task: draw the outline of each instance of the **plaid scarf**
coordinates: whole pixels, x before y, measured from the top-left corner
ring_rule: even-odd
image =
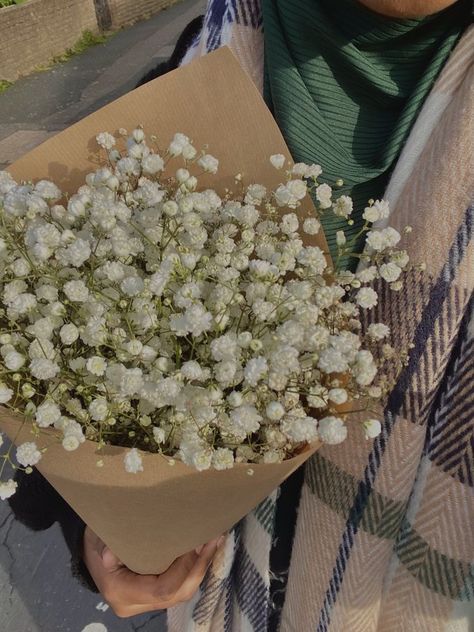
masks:
[[[395,348],[412,346],[410,359],[379,418],[384,420],[382,433],[374,442],[362,440],[355,432],[342,446],[326,446],[307,462],[296,528],[286,596],[280,624],[280,632],[467,632],[474,617],[474,239],[474,27],[467,29],[427,99],[401,155],[385,195],[392,205],[390,224],[401,231],[407,223],[414,228],[404,241],[413,261],[426,262],[426,273],[412,272],[401,293],[380,289],[381,301],[369,316],[373,322],[383,321],[391,327]],[[169,632],[266,632],[271,606],[269,556],[274,534],[276,492],[237,525],[214,561],[195,599],[168,612]],[[261,90],[263,81],[263,41],[259,0],[210,0],[201,32],[187,51],[183,63],[223,45],[228,45]]]

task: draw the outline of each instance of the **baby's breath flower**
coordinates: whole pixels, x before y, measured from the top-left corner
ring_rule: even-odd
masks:
[[[74,302],[86,302],[89,296],[89,291],[85,284],[82,280],[76,280],[74,281],[69,281],[64,285],[63,289],[68,299]]]
[[[246,434],[257,431],[259,427],[259,422],[263,419],[254,406],[245,404],[237,407],[230,412],[230,420],[236,432],[242,432]]]
[[[387,248],[394,247],[400,240],[400,234],[393,227],[388,227],[381,230],[372,230],[367,233],[367,245],[375,251],[381,251]]]
[[[36,410],[35,417],[37,423],[39,427],[46,427],[51,426],[58,422],[61,417],[61,411],[57,404],[51,400],[47,400],[38,406]]]
[[[142,458],[140,454],[136,448],[133,448],[126,453],[124,459],[125,468],[127,472],[132,473],[137,473],[144,470]]]
[[[154,426],[152,430],[153,434],[153,437],[156,443],[160,445],[161,444],[165,442],[166,434],[163,428],[155,426]]]
[[[320,185],[316,188],[316,197],[322,209],[326,209],[331,207],[332,203],[332,190],[329,185],[324,183]]]
[[[303,228],[304,232],[310,235],[314,235],[318,233],[321,227],[320,222],[315,218],[306,218],[303,224]]]
[[[243,401],[243,397],[241,393],[236,391],[232,391],[227,397],[227,401],[228,401],[230,407],[235,408],[236,408],[242,405]]]
[[[62,326],[59,333],[61,340],[64,345],[70,345],[74,343],[78,339],[79,335],[79,331],[77,327],[73,323],[69,323]]]
[[[369,283],[373,281],[377,276],[378,272],[376,266],[369,266],[357,272],[357,276],[360,281],[364,283]]]
[[[387,218],[389,214],[389,209],[388,202],[381,200],[382,201],[377,200],[372,205],[365,208],[363,214],[363,218],[367,221],[371,223],[378,221],[378,220]]]
[[[285,410],[281,403],[277,401],[272,401],[267,405],[266,409],[266,413],[267,417],[273,421],[277,421],[282,418],[285,413]]]
[[[342,388],[334,388],[329,390],[328,394],[328,398],[337,405],[340,405],[344,403],[348,400],[348,394],[346,390]]]
[[[102,132],[96,136],[96,140],[99,145],[104,149],[109,150],[113,148],[116,142],[114,137],[110,134],[106,132]]]
[[[201,166],[205,171],[213,174],[217,173],[219,161],[214,157],[208,154],[204,154],[198,161],[199,166]]]
[[[393,282],[397,281],[400,276],[402,272],[401,268],[393,262],[389,262],[380,266],[380,275],[385,281],[389,282]]]
[[[251,184],[247,189],[245,200],[246,204],[253,205],[259,205],[267,194],[267,189],[263,185],[257,184]]]
[[[185,160],[193,160],[197,154],[197,150],[196,149],[191,143],[186,143],[188,144],[185,144],[182,150],[182,155]]]
[[[172,141],[169,146],[168,150],[171,155],[175,157],[181,155],[185,147],[187,147],[190,143],[190,139],[185,135],[181,133],[176,133]]]
[[[45,358],[39,358],[31,360],[30,367],[30,371],[32,376],[39,380],[49,380],[55,377],[60,372],[60,368],[57,363]]]
[[[309,416],[289,415],[284,417],[281,423],[281,430],[290,440],[298,443],[301,442],[309,442],[313,441],[317,438],[318,434],[317,428],[318,426],[317,420]]]
[[[253,358],[249,361],[245,367],[244,372],[245,379],[247,383],[251,386],[256,386],[259,381],[265,376],[268,370],[268,364],[266,358],[262,357]]]
[[[145,134],[142,128],[138,127],[132,131],[132,136],[135,142],[137,143],[141,143],[143,142],[145,138]]]
[[[104,376],[107,366],[107,364],[104,358],[100,356],[92,356],[87,360],[86,365],[87,370],[92,374],[96,376]]]
[[[12,398],[14,393],[12,389],[8,388],[6,384],[0,382],[0,404],[3,404],[9,402]]]
[[[320,439],[326,444],[333,445],[340,443],[346,439],[347,433],[347,428],[344,424],[343,420],[334,416],[327,416],[320,420],[318,426],[318,434]]]
[[[93,420],[98,421],[102,421],[106,419],[109,412],[109,408],[107,400],[102,397],[100,397],[93,400],[89,405],[89,412]]]
[[[5,365],[8,369],[12,371],[16,371],[22,367],[25,363],[26,359],[23,355],[15,351],[11,351],[4,356]]]
[[[62,444],[63,448],[67,451],[72,451],[76,450],[79,446],[80,442],[76,436],[72,435],[69,435],[63,438]]]
[[[351,198],[342,194],[336,201],[333,206],[334,213],[338,216],[346,218],[352,213],[353,209],[353,203]]]
[[[6,500],[14,495],[18,485],[17,482],[12,479],[7,479],[9,480],[0,482],[0,500]]]
[[[16,458],[19,464],[25,467],[32,466],[37,464],[41,458],[41,452],[37,448],[36,443],[32,442],[25,442],[17,447],[16,452]]]
[[[0,262],[7,275],[0,289],[0,309],[6,325],[0,337],[0,353],[4,369],[0,391],[0,404],[15,405],[30,423],[62,432],[63,449],[74,452],[86,439],[101,437],[100,447],[112,440],[127,448],[124,465],[131,473],[143,470],[140,449],[177,457],[196,470],[225,469],[236,463],[277,463],[293,454],[296,446],[317,438],[333,444],[345,439],[347,430],[343,420],[332,415],[336,407],[363,398],[379,398],[387,390],[383,376],[375,382],[381,359],[391,361],[396,352],[383,342],[390,330],[382,323],[371,323],[364,332],[362,311],[377,304],[377,292],[367,285],[378,279],[396,291],[410,259],[405,251],[396,249],[401,235],[391,227],[370,229],[361,271],[335,270],[313,236],[322,230],[318,216],[299,214],[299,206],[314,192],[319,214],[340,216],[351,224],[352,200],[344,195],[334,198],[330,185],[317,183],[321,166],[289,163],[278,187],[271,191],[257,181],[246,187],[242,173],[235,176],[236,194],[227,190],[224,197],[201,186],[200,171],[215,174],[219,160],[194,146],[187,136],[177,132],[162,157],[150,147],[140,125],[119,143],[105,131],[96,140],[106,153],[102,162],[68,198],[51,182],[17,184],[10,175],[0,171],[0,201],[5,220],[0,229]],[[388,218],[387,202],[370,200],[363,219],[370,223]],[[19,457],[29,469],[42,452],[31,442],[19,447]],[[270,157],[273,166],[284,171],[287,161],[283,154]],[[0,498],[12,494],[15,488],[10,482],[0,483]],[[375,432],[376,423],[370,419],[362,428],[366,435]],[[346,242],[342,229],[335,237],[342,250]],[[20,237],[23,245],[21,253],[10,245]],[[311,417],[313,408],[321,422]]]
[[[370,419],[362,423],[363,425],[366,439],[374,438],[378,436],[381,432],[381,424],[379,420],[374,419]]]
[[[275,154],[270,157],[270,161],[273,167],[277,169],[281,169],[284,165],[286,161],[286,159],[284,155],[280,154]]]
[[[29,399],[34,396],[36,392],[33,386],[29,383],[23,383],[22,386],[21,391],[24,398]]]
[[[377,304],[378,297],[376,291],[369,287],[365,287],[360,289],[357,293],[356,298],[358,305],[365,309],[369,309],[373,307]]]
[[[389,327],[382,323],[374,323],[369,325],[368,330],[368,335],[375,340],[381,340],[389,335],[390,331]]]
[[[227,448],[218,448],[212,455],[212,466],[217,470],[222,470],[232,468],[234,464],[234,458],[233,451]]]

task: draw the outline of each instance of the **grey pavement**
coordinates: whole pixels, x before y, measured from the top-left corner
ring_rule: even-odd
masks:
[[[149,19],[119,32],[104,44],[93,47],[66,63],[20,80],[15,85],[0,96],[0,169],[52,135],[130,90],[149,69],[169,56],[178,37],[188,22],[203,11],[206,0],[185,0]],[[101,597],[85,590],[69,571],[69,554],[57,524],[42,532],[32,532],[15,520],[6,502],[0,502],[0,632],[165,632],[165,613],[158,612],[127,619],[118,619]]]
[[[15,520],[6,503],[0,501],[0,631],[5,632],[164,632],[166,628],[166,618],[163,611],[128,619],[118,619],[100,596],[85,589],[71,574],[69,567],[69,554],[58,525],[54,524],[50,529],[42,532],[32,532]]]
[[[183,0],[151,18],[114,34],[106,43],[97,45],[74,57],[64,64],[58,64],[44,72],[39,72],[19,80],[0,96],[0,169],[7,165],[54,134],[134,88],[138,80],[159,62],[168,58],[180,33],[191,20],[204,11],[205,0]]]

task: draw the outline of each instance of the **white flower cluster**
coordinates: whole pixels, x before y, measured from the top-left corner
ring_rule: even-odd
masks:
[[[330,269],[327,256],[312,240],[319,230],[323,211],[349,218],[353,201],[344,195],[338,198],[329,186],[316,181],[322,171],[318,165],[294,164],[274,192],[257,183],[247,185],[241,194],[222,199],[213,189],[200,190],[197,172],[217,173],[218,159],[198,151],[184,134],[176,134],[165,152],[155,151],[139,127],[125,140],[102,132],[96,139],[106,155],[104,166],[87,175],[85,184],[67,200],[53,182],[17,183],[5,172],[0,172],[0,403],[32,420],[34,429],[56,428],[66,451],[76,450],[85,439],[128,446],[124,467],[134,474],[144,469],[138,448],[179,458],[198,469],[232,467],[235,462],[278,463],[317,438],[334,445],[346,438],[344,403],[381,396],[376,384],[377,366],[375,347],[390,334],[384,323],[373,324],[362,334],[362,311],[377,305],[377,294],[369,284],[378,277],[394,285],[409,262],[405,252],[395,249],[400,237],[393,228],[369,229],[369,222],[387,216],[386,202],[378,201],[365,209],[369,247],[365,268],[358,274]],[[38,462],[42,453],[33,440],[18,447],[15,461],[26,470]],[[316,216],[295,213],[308,194],[315,199]],[[364,425],[366,436],[374,436],[381,428],[374,419]],[[13,482],[1,483],[0,496],[6,499],[14,490]],[[270,159],[278,170],[285,166],[285,157],[278,155]],[[182,163],[173,172],[170,165],[177,159]],[[341,248],[349,247],[340,237]]]

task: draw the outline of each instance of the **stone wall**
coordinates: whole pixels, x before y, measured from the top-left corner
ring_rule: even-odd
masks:
[[[23,4],[0,9],[0,79],[13,81],[21,75],[32,71],[36,67],[47,62],[54,56],[62,53],[76,42],[84,30],[97,31],[97,24],[94,0],[30,0]]]
[[[97,32],[101,30],[116,29],[151,15],[176,2],[176,0],[29,0],[23,4],[0,9],[0,80],[14,81],[21,76],[30,73],[37,67],[48,63],[54,55],[59,55],[75,44],[86,30]]]
[[[112,23],[112,28],[118,28],[124,25],[132,23],[138,20],[151,15],[173,4],[177,0],[106,0],[110,8],[111,19]]]

